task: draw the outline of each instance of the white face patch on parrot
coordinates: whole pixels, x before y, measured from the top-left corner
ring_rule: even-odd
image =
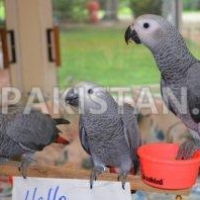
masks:
[[[148,17],[148,15],[146,15],[138,18],[130,28],[133,30],[135,30],[141,42],[142,43],[147,46],[149,47],[153,47],[154,46],[159,42],[161,41],[163,36],[164,36],[163,32],[162,27],[157,21]]]
[[[80,87],[78,87],[79,99],[79,104],[80,110],[83,114],[87,112],[88,114],[88,112],[92,114],[101,114],[107,111],[107,104],[104,98],[104,96],[106,96],[108,95],[105,89],[101,87],[92,84],[86,83],[88,84],[83,85]]]

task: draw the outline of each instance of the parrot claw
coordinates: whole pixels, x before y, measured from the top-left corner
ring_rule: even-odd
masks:
[[[178,152],[176,159],[179,160],[184,160],[192,158],[192,157],[197,150],[200,150],[200,147],[197,146],[195,141],[191,139],[192,140],[188,140],[181,145]]]
[[[90,177],[90,189],[94,188],[93,187],[93,182],[97,180],[97,178],[101,173],[105,171],[105,168],[101,166],[95,166],[92,171]]]
[[[93,185],[90,181],[90,189],[93,189]]]
[[[30,154],[24,154],[22,158],[22,160],[18,168],[19,171],[25,180],[27,177],[27,169],[31,162],[32,162],[35,160],[31,157],[34,155]]]
[[[122,173],[124,174],[119,174],[118,179],[118,181],[121,181],[122,185],[122,189],[125,190],[125,185],[127,177],[127,173]]]
[[[27,166],[28,168],[27,164],[26,167],[23,161],[22,161],[19,166],[18,169],[24,179],[28,178],[27,177]]]

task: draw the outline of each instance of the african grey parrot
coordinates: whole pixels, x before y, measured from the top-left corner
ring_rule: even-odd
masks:
[[[90,178],[90,188],[93,188],[93,181],[96,180],[97,176],[104,171],[106,166],[110,166],[119,168],[119,174],[118,178],[122,183],[122,188],[124,189],[127,176],[131,168],[134,168],[135,173],[138,167],[138,163],[137,150],[140,145],[140,137],[138,129],[137,120],[134,114],[134,110],[130,105],[126,104],[123,107],[123,113],[120,113],[120,108],[116,102],[108,92],[103,88],[92,83],[87,83],[70,89],[66,96],[66,102],[75,107],[79,107],[80,112],[79,131],[81,143],[86,152],[91,155],[94,166]]]
[[[127,43],[132,40],[138,44],[142,43],[151,51],[156,61],[161,74],[161,93],[165,103],[174,114],[181,119],[184,124],[191,130],[191,139],[182,144],[177,156],[178,159],[186,159],[191,157],[195,151],[200,150],[200,62],[191,54],[186,45],[183,38],[180,34],[176,27],[171,24],[160,16],[147,14],[148,15],[143,15],[137,18],[133,24],[128,27],[125,33],[125,40]]]
[[[60,131],[56,126],[60,124],[67,124],[70,122],[62,118],[57,118],[53,119],[50,115],[44,114],[39,110],[31,107],[30,113],[26,114],[24,112],[25,107],[19,106],[9,106],[7,114],[0,113],[0,163],[6,161],[7,159],[11,159],[17,156],[22,156],[22,161],[19,168],[24,178],[26,178],[26,171],[28,166],[33,159],[33,155],[36,151],[40,151],[46,146],[54,142],[62,143],[66,145],[68,141],[58,135]]]

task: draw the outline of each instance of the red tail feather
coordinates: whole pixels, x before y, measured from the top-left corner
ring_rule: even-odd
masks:
[[[68,145],[70,142],[64,138],[60,136],[59,135],[55,141],[56,143]]]

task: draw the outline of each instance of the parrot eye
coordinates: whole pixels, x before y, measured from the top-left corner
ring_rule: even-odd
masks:
[[[93,90],[91,89],[89,89],[88,92],[88,94],[93,94]]]
[[[144,22],[143,27],[147,29],[147,27],[148,29],[150,25],[149,24],[149,23],[145,23]]]

